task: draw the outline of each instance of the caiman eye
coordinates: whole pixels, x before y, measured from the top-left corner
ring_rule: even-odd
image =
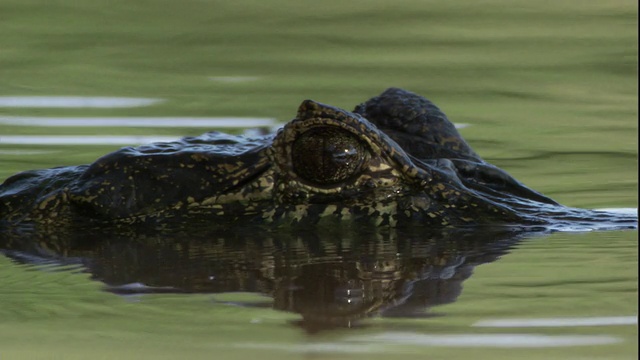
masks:
[[[293,170],[303,179],[321,184],[334,184],[346,180],[360,171],[367,157],[368,152],[362,142],[356,137],[347,131],[318,126],[303,133],[292,143],[292,160]]]

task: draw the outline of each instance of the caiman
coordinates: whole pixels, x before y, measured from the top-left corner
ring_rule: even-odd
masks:
[[[153,228],[197,226],[224,227],[254,224],[270,227],[285,225],[334,225],[347,223],[397,227],[405,226],[460,227],[491,225],[511,225],[537,227],[551,227],[561,224],[610,223],[614,227],[637,227],[637,216],[566,207],[527,187],[499,168],[483,160],[467,143],[440,109],[424,97],[402,89],[391,88],[349,111],[310,100],[302,101],[295,118],[272,135],[249,137],[213,132],[172,142],[126,147],[101,157],[92,164],[22,172],[7,179],[0,187],[0,229],[27,226],[47,229],[66,228],[78,225],[124,227],[133,225]]]

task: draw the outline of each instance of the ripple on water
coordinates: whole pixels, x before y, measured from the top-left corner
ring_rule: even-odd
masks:
[[[164,101],[163,99],[145,98],[109,97],[94,97],[72,96],[0,96],[0,107],[45,108],[127,108],[153,105]]]
[[[552,335],[530,334],[444,334],[437,335],[403,332],[389,332],[367,336],[350,338],[354,341],[377,342],[398,345],[469,347],[525,348],[557,347],[572,346],[587,346],[613,344],[621,342],[623,339],[607,335]]]
[[[637,217],[638,213],[638,209],[636,208],[602,208],[598,209],[593,209],[596,211],[608,212],[612,213],[623,214]]]
[[[591,317],[569,318],[549,318],[527,319],[507,319],[485,320],[476,322],[473,326],[478,327],[501,327],[505,328],[520,327],[560,327],[605,326],[628,325],[637,325],[638,321],[636,316],[611,316],[609,317]]]
[[[371,335],[351,337],[341,342],[331,342],[300,344],[296,345],[272,343],[238,343],[231,346],[239,348],[281,351],[299,353],[389,353],[398,354],[396,346],[441,347],[472,347],[495,348],[543,348],[606,345],[623,342],[620,338],[607,335],[556,335],[522,334],[445,334],[436,335],[406,332],[389,332]],[[411,352],[406,347],[404,351]]]

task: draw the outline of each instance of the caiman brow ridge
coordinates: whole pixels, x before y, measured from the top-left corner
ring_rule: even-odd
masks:
[[[224,228],[252,225],[269,227],[356,224],[367,226],[399,226],[460,227],[495,225],[542,227],[559,224],[608,222],[621,228],[638,226],[636,216],[565,207],[520,183],[503,170],[484,161],[461,136],[443,112],[429,100],[406,90],[390,88],[349,111],[311,100],[302,100],[295,117],[274,134],[248,137],[212,132],[171,142],[123,148],[99,158],[92,164],[26,171],[8,178],[0,187],[0,230],[30,227],[51,231],[79,226],[125,228],[131,226],[159,229],[201,227]]]

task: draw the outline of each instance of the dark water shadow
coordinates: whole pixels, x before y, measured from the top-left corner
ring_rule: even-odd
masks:
[[[328,329],[359,326],[360,320],[373,316],[415,318],[433,316],[429,311],[431,307],[456,301],[462,290],[462,283],[471,276],[475,266],[495,261],[524,239],[535,235],[506,228],[468,230],[460,229],[421,230],[382,230],[272,231],[245,229],[227,233],[111,234],[89,231],[59,236],[40,234],[4,234],[0,238],[0,251],[17,262],[34,264],[55,262],[61,265],[81,265],[96,280],[103,282],[108,291],[120,294],[157,293],[161,292],[208,293],[249,292],[266,295],[265,301],[241,304],[245,306],[262,306],[300,314],[299,326],[310,332]]]

